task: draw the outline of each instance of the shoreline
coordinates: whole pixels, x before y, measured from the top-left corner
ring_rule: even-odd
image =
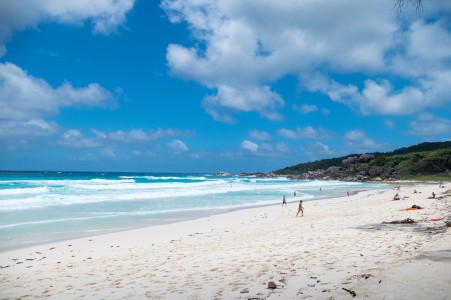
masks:
[[[444,217],[451,212],[450,196],[440,200],[426,198],[436,189],[435,185],[417,184],[410,186],[401,186],[400,194],[410,197],[405,200],[390,201],[396,192],[393,188],[360,192],[353,196],[304,201],[304,217],[294,217],[297,210],[297,202],[289,202],[287,208],[278,204],[248,209],[243,209],[199,219],[81,238],[0,253],[0,282],[4,288],[0,293],[3,298],[61,297],[70,298],[145,298],[168,299],[189,298],[212,299],[261,299],[282,296],[287,299],[308,297],[321,298],[352,298],[343,288],[356,292],[358,296],[393,299],[406,298],[404,293],[411,293],[416,297],[423,292],[429,292],[428,299],[445,299],[450,292],[451,274],[447,271],[451,267],[450,230],[445,230],[443,220],[436,222],[422,221],[435,217]],[[421,278],[411,278],[407,285],[412,291],[402,287],[390,291],[392,296],[384,295],[389,284],[403,283],[402,277],[405,272],[415,270],[424,264],[433,265],[433,270],[424,269]],[[402,219],[407,217],[417,220],[416,224],[384,225],[383,221]],[[400,209],[419,204],[426,209],[406,212]],[[273,290],[267,288],[269,280],[275,282],[277,287]],[[426,276],[431,271],[432,284]],[[428,289],[432,285],[436,291]],[[414,194],[414,188],[420,193]]]
[[[229,208],[217,213],[213,212],[208,215],[195,216],[179,221],[172,221],[166,220],[160,223],[129,228],[117,229],[93,230],[96,231],[101,231],[103,232],[95,233],[87,231],[68,237],[57,237],[49,240],[45,240],[28,243],[23,243],[11,246],[4,247],[0,247],[0,254],[4,252],[8,252],[49,245],[63,243],[68,241],[79,240],[87,238],[91,238],[104,235],[108,235],[117,233],[137,230],[142,229],[147,229],[153,227],[159,227],[174,224],[196,221],[197,220],[208,219],[220,215],[224,215],[243,210],[250,210],[268,207],[277,207],[281,204],[269,203],[264,204],[258,204],[246,206]],[[300,198],[297,200],[287,201],[288,204],[297,203],[301,199],[305,202],[324,200],[346,197],[346,195],[338,196],[332,196],[328,196],[307,198]],[[361,190],[359,191],[354,191],[350,192],[350,195],[355,195],[366,190]],[[63,235],[63,232],[55,235],[58,236]]]
[[[193,215],[185,216],[185,219],[174,221],[163,219],[157,221],[153,224],[139,225],[121,228],[108,228],[93,230],[82,231],[74,233],[72,231],[70,237],[65,237],[63,236],[69,232],[62,232],[50,234],[43,234],[39,236],[38,241],[24,241],[25,238],[12,239],[14,244],[9,245],[7,239],[2,241],[8,246],[0,245],[0,253],[24,249],[58,243],[73,240],[75,240],[120,232],[147,228],[157,226],[162,226],[177,223],[193,221],[206,218],[210,218],[219,215],[226,214],[242,210],[250,210],[254,209],[274,206],[275,208],[281,204],[273,202],[275,203],[270,203],[256,204],[226,208],[213,209],[207,214],[198,213]],[[297,203],[301,198],[304,202],[317,201],[345,197],[347,195],[329,194],[324,196],[315,196],[303,198],[299,196],[297,200],[288,199],[286,203]],[[368,190],[355,190],[350,192],[350,195],[354,195]],[[99,233],[93,233],[97,231]]]

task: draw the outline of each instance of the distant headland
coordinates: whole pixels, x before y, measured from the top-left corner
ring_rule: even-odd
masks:
[[[266,173],[259,172],[255,173],[240,173],[241,176],[271,177],[284,176],[294,179],[329,180],[354,181],[374,181],[419,180],[436,180],[451,181],[451,141],[445,142],[425,142],[413,146],[401,148],[390,152],[379,152],[359,154],[351,154],[346,156],[335,158],[318,160],[313,162],[303,163]]]

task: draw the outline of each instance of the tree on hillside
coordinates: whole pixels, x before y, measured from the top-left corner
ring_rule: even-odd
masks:
[[[399,16],[406,6],[410,5],[414,6],[416,11],[418,15],[420,14],[423,8],[423,0],[395,0],[395,4],[394,7],[396,8],[397,12],[397,16]]]

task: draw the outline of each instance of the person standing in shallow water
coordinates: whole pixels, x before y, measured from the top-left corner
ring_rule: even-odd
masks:
[[[287,206],[286,199],[284,195],[283,197],[282,206]]]
[[[303,202],[304,201],[300,200],[297,214],[296,213],[296,217],[298,216],[299,212],[301,212],[301,216],[303,216]]]

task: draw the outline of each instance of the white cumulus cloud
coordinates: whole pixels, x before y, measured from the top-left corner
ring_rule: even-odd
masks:
[[[310,159],[317,159],[322,158],[325,156],[329,156],[335,152],[327,145],[319,142],[312,142],[314,143],[309,143],[300,147],[300,148],[306,156],[307,155]]]
[[[95,148],[103,146],[99,141],[93,138],[88,138],[83,135],[80,131],[74,129],[70,129],[63,133],[59,142],[59,145],[62,146],[74,148]]]
[[[384,149],[388,146],[384,143],[378,142],[370,138],[366,135],[364,131],[360,130],[352,130],[345,133],[344,139],[346,146],[352,151],[347,152],[362,152],[380,150]]]
[[[419,116],[417,120],[410,122],[410,128],[409,133],[412,135],[425,136],[423,137],[433,138],[447,133],[450,138],[451,136],[451,119],[447,119],[441,118],[429,113],[424,113]]]
[[[204,109],[218,121],[234,122],[233,113],[255,111],[263,117],[273,120],[283,120],[280,110],[286,101],[272,88],[272,84],[287,75],[298,75],[301,86],[327,95],[333,100],[355,108],[363,114],[411,114],[432,106],[443,106],[450,102],[451,86],[443,84],[443,77],[448,78],[451,62],[451,31],[447,17],[451,11],[451,5],[439,0],[428,1],[421,20],[414,16],[396,20],[392,0],[357,1],[353,0],[334,1],[326,0],[311,1],[305,0],[270,0],[262,1],[240,0],[163,0],[161,5],[168,15],[171,22],[186,22],[194,38],[193,45],[169,44],[166,55],[171,74],[197,82],[213,90],[214,94],[204,98]],[[344,82],[332,80],[334,74],[361,74],[362,80],[358,86]],[[318,71],[324,79],[321,85],[311,79]],[[314,106],[296,107],[302,113],[313,112]]]
[[[247,112],[254,111],[258,111],[260,115],[271,120],[281,120],[282,116],[275,110],[278,108],[283,107],[285,103],[277,93],[272,92],[268,86],[239,88],[223,85],[218,87],[218,91],[216,95],[212,95],[205,98],[203,102],[203,107],[215,120],[220,121],[233,123],[235,120],[231,114],[232,113],[238,111],[243,111]]]
[[[298,139],[302,138],[311,139],[325,139],[333,137],[333,133],[326,130],[322,128],[317,129],[311,126],[307,126],[305,127],[299,127],[295,129],[297,130],[292,130],[283,128],[278,130],[278,134],[283,137],[291,139]]]
[[[38,1],[30,0],[7,0],[5,1],[0,1],[0,58],[6,51],[5,42],[15,31],[19,31],[31,27],[36,27],[43,22],[55,22],[63,24],[68,24],[80,26],[88,21],[92,24],[94,33],[99,34],[109,34],[125,23],[127,13],[133,8],[135,0],[99,0],[95,1],[85,0],[42,0]]]
[[[299,105],[299,106],[294,104],[293,107],[294,110],[302,114],[307,114],[318,111],[318,107],[316,105],[306,104]]]
[[[290,151],[289,149],[285,143],[279,143],[276,145],[276,149],[280,152],[285,153],[291,152]]]
[[[249,136],[256,139],[264,141],[269,141],[271,140],[271,136],[268,132],[264,131],[255,130],[251,130],[249,133]]]
[[[44,136],[48,136],[52,135],[58,131],[59,127],[56,123],[52,122],[48,122],[44,120],[40,119],[32,119],[27,121],[7,120],[0,121],[0,139],[11,138],[23,137]]]
[[[352,84],[341,84],[331,79],[321,76],[313,76],[309,79],[305,81],[308,88],[312,91],[316,92],[318,91],[328,95],[331,100],[342,103],[355,108],[363,114],[404,115],[420,112],[429,107],[438,107],[446,105],[451,99],[448,94],[451,93],[451,86],[444,82],[450,82],[451,78],[451,70],[448,72],[431,73],[416,84],[411,86],[405,86],[401,89],[396,90],[388,80],[365,80],[362,90]]]
[[[75,129],[71,129],[64,132],[61,137],[59,144],[63,146],[78,148],[85,148],[104,147],[107,145],[111,148],[125,143],[136,144],[145,144],[150,141],[156,141],[162,139],[168,139],[178,136],[191,137],[194,133],[189,130],[172,129],[172,128],[163,129],[161,128],[145,130],[143,129],[119,130],[108,132],[106,132],[93,128],[86,134],[85,134]],[[171,149],[179,151],[184,151],[188,149],[184,143],[179,140],[176,140],[169,144]]]
[[[168,146],[173,152],[178,153],[184,152],[188,150],[188,148],[184,142],[180,140],[175,140],[169,143],[168,142]]]
[[[63,83],[60,87],[55,88],[49,85],[45,80],[31,76],[25,71],[16,65],[11,63],[0,63],[0,120],[27,120],[57,114],[60,108],[74,106],[101,106],[106,104],[106,102],[112,98],[111,94],[97,83],[90,83],[87,87],[75,88],[68,82]]]
[[[145,130],[141,129],[133,129],[128,131],[124,130],[118,130],[111,132],[107,133],[99,131],[95,129],[93,131],[96,135],[100,137],[109,139],[113,141],[128,142],[144,142],[152,140],[157,140],[165,138],[169,138],[173,137],[180,136],[190,137],[194,135],[194,132],[189,130],[184,130],[168,128],[166,129],[158,128],[156,129]]]
[[[252,142],[248,140],[243,140],[241,144],[241,147],[243,150],[247,150],[253,153],[256,153],[258,151],[259,147],[257,144]]]

